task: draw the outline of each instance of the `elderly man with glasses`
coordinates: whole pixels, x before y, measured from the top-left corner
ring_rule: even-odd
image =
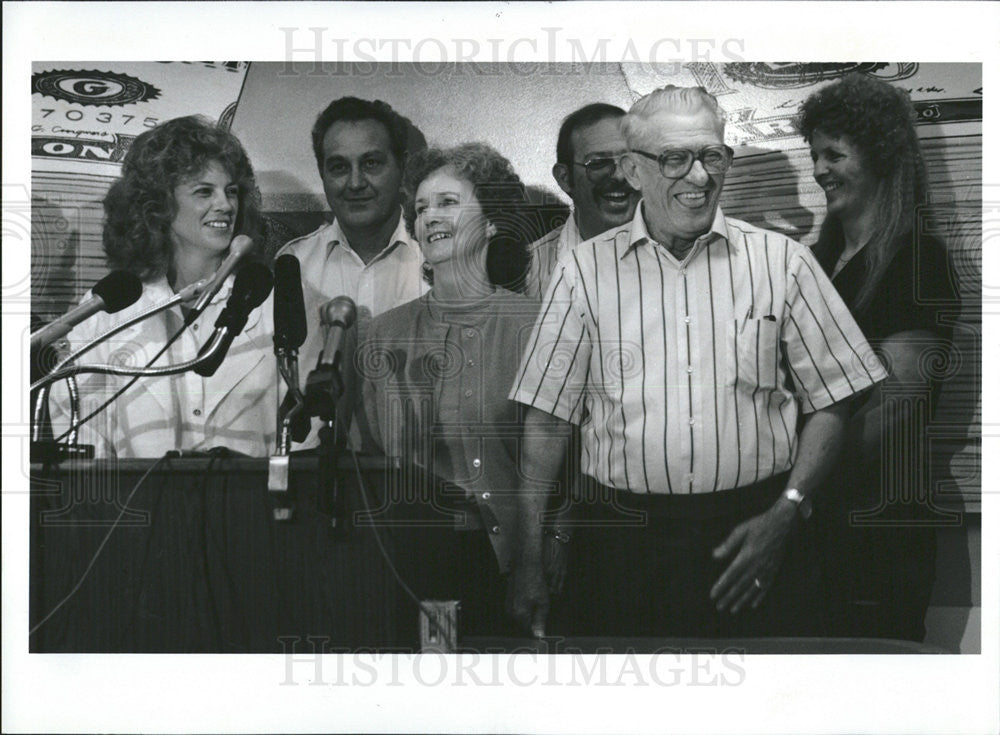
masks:
[[[566,223],[548,233],[530,246],[531,263],[526,286],[528,295],[541,299],[558,258],[575,248],[581,241],[590,239],[611,228],[618,227],[631,221],[640,195],[626,180],[619,164],[627,148],[619,126],[626,112],[618,107],[604,103],[591,103],[573,112],[562,121],[557,142],[557,162],[553,165],[552,174],[561,189],[573,200],[573,213]]]
[[[527,406],[522,458],[522,538],[509,601],[511,612],[537,635],[543,634],[549,600],[542,555],[542,518],[573,423],[582,437],[581,470],[587,481],[578,505],[587,511],[573,535],[568,585],[576,585],[586,600],[572,633],[583,635],[722,637],[821,634],[823,613],[808,520],[814,500],[839,452],[849,399],[885,378],[885,372],[810,251],[784,236],[724,216],[717,203],[734,153],[724,142],[724,118],[715,98],[703,89],[668,86],[639,99],[623,120],[622,129],[629,150],[620,163],[628,183],[642,193],[632,221],[581,243],[557,262],[511,398]]]

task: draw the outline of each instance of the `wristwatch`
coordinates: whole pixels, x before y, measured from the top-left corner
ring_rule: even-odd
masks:
[[[800,516],[804,520],[808,520],[812,513],[813,508],[810,500],[796,488],[787,488],[783,492],[781,497],[792,502],[797,506],[797,510]]]

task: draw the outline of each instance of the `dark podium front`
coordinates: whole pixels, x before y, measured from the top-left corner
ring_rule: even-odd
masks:
[[[30,652],[162,652],[255,653],[355,649],[390,649],[415,636],[417,620],[397,620],[398,591],[370,525],[354,526],[353,515],[365,512],[354,463],[342,463],[339,474],[349,516],[338,535],[318,506],[316,458],[292,456],[288,484],[294,496],[294,518],[289,522],[273,521],[266,459],[228,458],[165,459],[154,467],[155,460],[73,461],[51,468],[32,465]],[[386,483],[382,458],[361,464],[369,503],[377,503]]]
[[[384,458],[362,459],[359,472],[351,462],[342,462],[337,472],[347,511],[339,532],[334,531],[320,504],[317,458],[293,455],[288,471],[294,511],[291,522],[275,522],[266,459],[187,459],[66,462],[52,469],[32,465],[30,652],[35,653],[296,653],[415,650],[418,626],[414,607],[404,601],[378,542],[392,555],[392,530],[375,524],[388,480]],[[860,639],[774,639],[716,640],[464,638],[460,634],[459,651],[548,654],[656,652],[825,653],[940,653],[940,649],[899,641]],[[359,475],[367,491],[362,498]]]

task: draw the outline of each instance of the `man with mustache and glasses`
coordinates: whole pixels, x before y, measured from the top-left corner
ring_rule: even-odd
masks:
[[[887,376],[848,311],[808,249],[784,236],[724,216],[717,203],[734,153],[724,142],[724,117],[715,98],[703,89],[667,86],[639,99],[623,120],[622,129],[629,151],[620,163],[627,181],[643,195],[631,222],[586,241],[557,261],[511,397],[527,406],[522,453],[522,532],[509,603],[513,615],[542,636],[549,604],[541,522],[548,494],[556,483],[570,425],[579,425],[582,442],[581,470],[586,479],[580,505],[588,515],[573,535],[568,582],[589,602],[572,634],[585,635],[726,637],[822,634],[822,606],[808,521],[812,500],[837,456],[850,399]]]
[[[561,125],[557,142],[557,161],[551,171],[560,188],[573,200],[573,213],[568,221],[529,246],[532,255],[526,288],[527,295],[540,299],[544,293],[554,266],[560,256],[573,249],[582,241],[592,238],[609,229],[623,225],[632,219],[639,194],[625,179],[619,163],[626,148],[620,129],[620,123],[626,112],[617,106],[604,103],[593,103],[576,110],[565,118]]]

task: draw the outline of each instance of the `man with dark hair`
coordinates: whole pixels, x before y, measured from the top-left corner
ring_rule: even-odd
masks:
[[[558,258],[585,240],[631,220],[640,194],[626,181],[618,164],[627,147],[618,127],[625,112],[621,108],[605,103],[593,103],[576,110],[565,118],[561,125],[557,143],[557,163],[553,165],[552,173],[559,186],[573,201],[573,213],[569,220],[531,245],[532,260],[527,282],[527,294],[538,298],[543,295],[553,268]]]
[[[332,101],[318,117],[312,131],[312,143],[325,194],[333,215],[332,221],[312,233],[289,242],[277,255],[289,253],[299,258],[309,334],[299,353],[303,376],[314,368],[323,346],[324,335],[318,319],[320,307],[336,296],[345,295],[356,301],[358,330],[362,333],[372,317],[421,296],[428,288],[422,277],[423,258],[417,243],[407,234],[402,215],[402,174],[407,154],[426,146],[421,132],[384,102],[345,97]]]

